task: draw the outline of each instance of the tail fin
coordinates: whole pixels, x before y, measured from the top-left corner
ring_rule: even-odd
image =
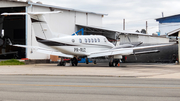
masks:
[[[40,13],[42,12],[37,13],[39,12],[35,13],[28,13],[31,17],[32,25],[35,32],[36,37],[39,38],[44,39],[48,39],[53,38],[53,34],[50,28],[49,29],[49,25],[48,25],[46,20],[44,14],[55,13],[61,13],[59,11],[57,12],[44,12]]]

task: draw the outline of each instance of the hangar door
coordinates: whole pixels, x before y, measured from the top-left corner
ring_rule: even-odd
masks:
[[[11,44],[20,44],[25,45],[26,43],[26,34],[25,25],[26,27],[25,21],[26,23],[25,18],[27,18],[23,15],[14,15],[12,16],[0,16],[0,59],[9,59],[16,58],[21,59],[19,58],[24,58],[27,56],[25,55],[26,53],[24,48],[15,47],[8,44],[11,42],[13,43]],[[6,12],[6,13],[10,13],[25,12],[25,7],[10,7],[6,8],[0,8],[0,14]]]

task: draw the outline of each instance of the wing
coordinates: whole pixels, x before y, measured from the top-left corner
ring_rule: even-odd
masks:
[[[12,45],[14,46],[26,48],[32,48],[32,49],[37,51],[37,52],[51,55],[61,56],[62,57],[73,58],[73,55],[71,55],[65,54],[55,50],[44,48],[37,46],[33,46],[19,45]]]
[[[122,56],[125,55],[130,55],[134,54],[134,50],[148,49],[149,48],[160,47],[174,45],[177,43],[169,43],[171,44],[166,44],[156,45],[148,46],[134,47],[128,48],[114,49],[103,51],[91,53],[88,57],[89,58],[101,57],[105,56],[109,56],[122,55]],[[147,53],[158,52],[158,50],[155,50],[151,51],[143,51],[136,54],[142,54],[140,53],[144,54]]]
[[[137,50],[150,48],[161,47],[173,45],[178,44],[176,43],[169,43],[171,44],[166,44],[156,45],[146,46],[134,47],[133,46],[133,50]]]

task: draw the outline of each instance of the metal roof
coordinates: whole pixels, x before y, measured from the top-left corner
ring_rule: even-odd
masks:
[[[93,14],[102,15],[106,15],[107,17],[108,14],[99,13],[91,12],[80,10],[69,8],[57,6],[50,5],[38,3],[35,3],[31,1],[26,1],[28,2],[24,1],[20,0],[21,1],[13,0],[3,0],[1,1],[15,2],[19,3],[23,3],[31,5],[39,6],[44,7],[51,7],[51,8],[64,10],[71,11],[80,12]]]
[[[175,23],[180,22],[180,14],[176,14],[178,15],[174,15],[160,18],[154,19],[157,21],[159,21],[159,23],[170,23],[174,22]]]
[[[169,36],[178,36],[179,31],[180,33],[180,28],[176,29],[168,33]]]
[[[109,28],[105,28],[101,27],[93,26],[86,25],[76,24],[76,26],[88,27],[89,28],[97,29],[106,31],[113,32],[121,34],[128,34],[135,35],[148,36],[153,36],[151,35],[141,33],[133,32],[126,31],[122,30],[124,31],[110,29]]]
[[[180,14],[175,14],[177,15],[174,15],[163,17],[155,19],[156,20],[164,19],[167,18],[176,16],[180,15]]]
[[[34,3],[28,2],[28,4],[37,6],[48,7],[59,9],[71,11],[75,11],[79,12],[88,13],[100,15],[107,15],[109,14],[105,14],[99,13],[91,12],[80,10],[69,8],[57,6],[49,5],[37,3]]]

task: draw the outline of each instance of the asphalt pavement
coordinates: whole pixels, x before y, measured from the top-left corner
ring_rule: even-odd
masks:
[[[172,64],[148,63],[123,63],[118,67],[108,67],[108,63],[100,63],[95,65],[93,64],[88,64],[90,65],[84,64],[80,64],[77,66],[70,66],[68,63],[67,66],[57,66],[57,64],[32,64],[28,65],[12,66],[0,66],[0,75],[48,75],[67,76],[83,76],[110,77],[127,77],[146,78],[165,78],[176,79],[180,79],[180,65]]]
[[[0,101],[180,101],[180,80],[170,79],[151,79],[143,78],[111,77],[95,77],[73,76],[40,76],[30,75],[32,76],[26,75],[0,75]]]
[[[37,64],[14,66],[0,66],[0,101],[180,101],[180,65],[172,64],[167,64],[137,63],[123,63],[118,67],[108,67],[108,63],[95,64],[97,65],[91,64],[88,65],[84,64],[80,64],[74,67],[72,66],[57,66],[57,64]]]

